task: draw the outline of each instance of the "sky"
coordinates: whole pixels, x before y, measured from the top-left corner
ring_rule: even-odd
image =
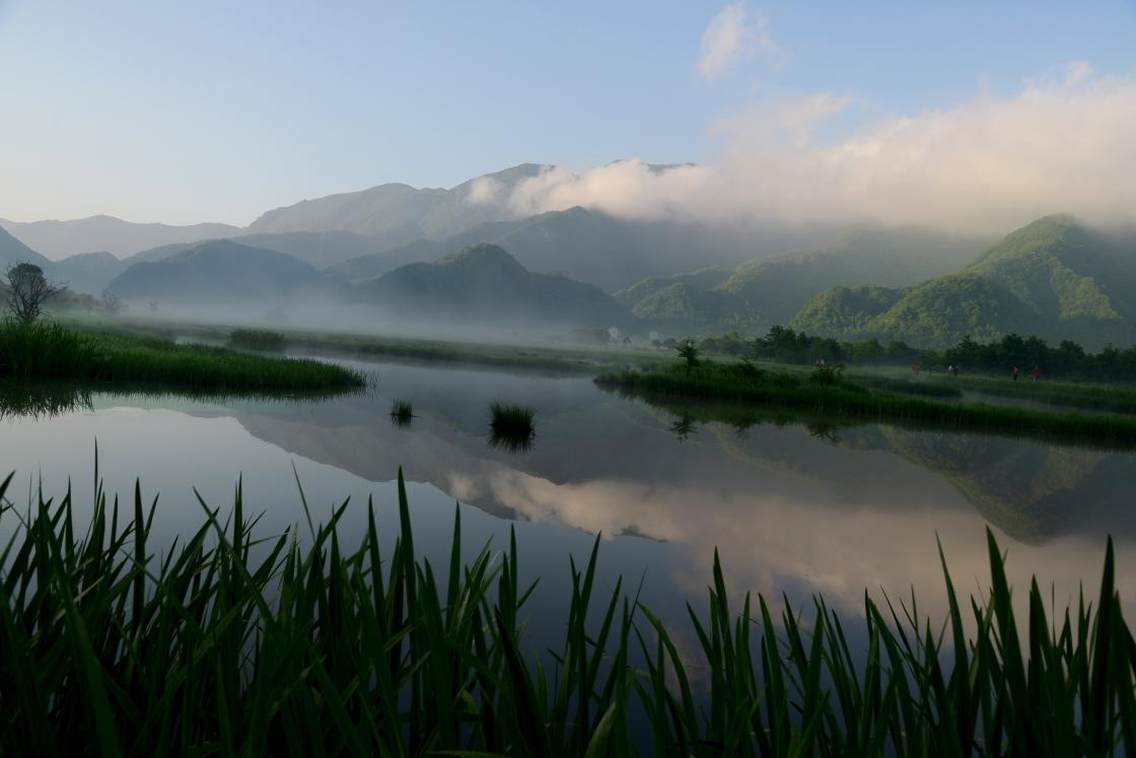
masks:
[[[18,221],[109,214],[135,221],[247,223],[269,208],[391,181],[444,187],[524,161],[568,167],[510,201],[535,211],[577,202],[647,216],[664,207],[703,216],[725,206],[730,213],[873,216],[889,221],[935,222],[948,216],[990,226],[1063,204],[1090,215],[1123,216],[1135,193],[1136,136],[1136,2],[1022,3],[671,2],[473,3],[102,0],[0,0],[0,217]],[[635,163],[604,169],[611,161],[633,158],[652,163],[699,163],[658,181]]]

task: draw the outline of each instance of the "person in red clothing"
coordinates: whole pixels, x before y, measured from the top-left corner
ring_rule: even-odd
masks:
[[[1035,366],[1031,372],[1032,380],[1037,383],[1041,377],[1041,370],[1039,366]]]

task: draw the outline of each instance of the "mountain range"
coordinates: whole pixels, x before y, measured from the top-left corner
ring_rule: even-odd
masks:
[[[103,214],[74,220],[48,220],[29,222],[16,222],[0,218],[0,226],[45,257],[55,260],[78,254],[105,250],[119,257],[125,257],[146,249],[161,245],[233,236],[242,232],[240,227],[217,223],[206,223],[183,226],[176,226],[157,223],[133,223]]]
[[[129,306],[177,312],[219,310],[227,314],[239,309],[256,318],[283,318],[300,310],[310,316],[318,311],[398,327],[461,326],[512,329],[519,327],[564,328],[627,326],[632,319],[624,307],[599,288],[558,275],[531,273],[501,247],[488,244],[473,245],[456,254],[426,263],[412,263],[363,282],[346,284],[289,255],[227,239],[200,243],[161,259],[137,262],[113,280],[106,292]]]
[[[76,293],[109,294],[132,303],[286,304],[289,300],[378,309],[386,319],[474,319],[500,324],[626,325],[643,333],[702,334],[734,330],[754,334],[783,323],[808,333],[850,339],[874,337],[936,347],[962,338],[993,339],[1010,332],[1077,341],[1091,347],[1136,343],[1136,233],[1099,230],[1062,214],[1039,219],[999,240],[916,228],[744,222],[706,224],[672,218],[649,220],[625,218],[581,207],[523,216],[513,198],[552,166],[524,164],[441,189],[392,184],[304,201],[265,212],[248,226],[135,224],[104,216],[74,221],[10,222],[0,219],[0,264],[29,261]]]

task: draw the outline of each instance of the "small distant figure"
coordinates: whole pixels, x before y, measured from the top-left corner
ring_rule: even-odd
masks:
[[[826,365],[824,357],[818,357],[815,362],[815,368],[822,368]]]
[[[957,377],[959,372],[959,368],[960,368],[958,364],[949,364],[947,368],[947,372],[953,376]]]
[[[921,367],[919,361],[914,361],[911,368],[913,375],[918,376],[920,372]]]
[[[1014,382],[1018,382],[1020,372],[1018,366],[1014,365],[1012,369],[1012,379]]]
[[[1041,371],[1040,367],[1035,365],[1031,373],[1032,381],[1036,382],[1040,381],[1041,375]]]

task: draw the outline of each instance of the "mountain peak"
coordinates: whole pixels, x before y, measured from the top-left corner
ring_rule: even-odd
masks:
[[[1069,214],[1054,214],[1039,218],[1011,232],[983,255],[975,265],[980,267],[990,263],[1020,258],[1047,251],[1060,252],[1086,246],[1094,234],[1075,217]]]
[[[499,246],[487,243],[481,243],[466,247],[458,253],[440,259],[437,263],[445,265],[480,266],[495,266],[505,268],[525,270],[523,266],[509,253]]]

